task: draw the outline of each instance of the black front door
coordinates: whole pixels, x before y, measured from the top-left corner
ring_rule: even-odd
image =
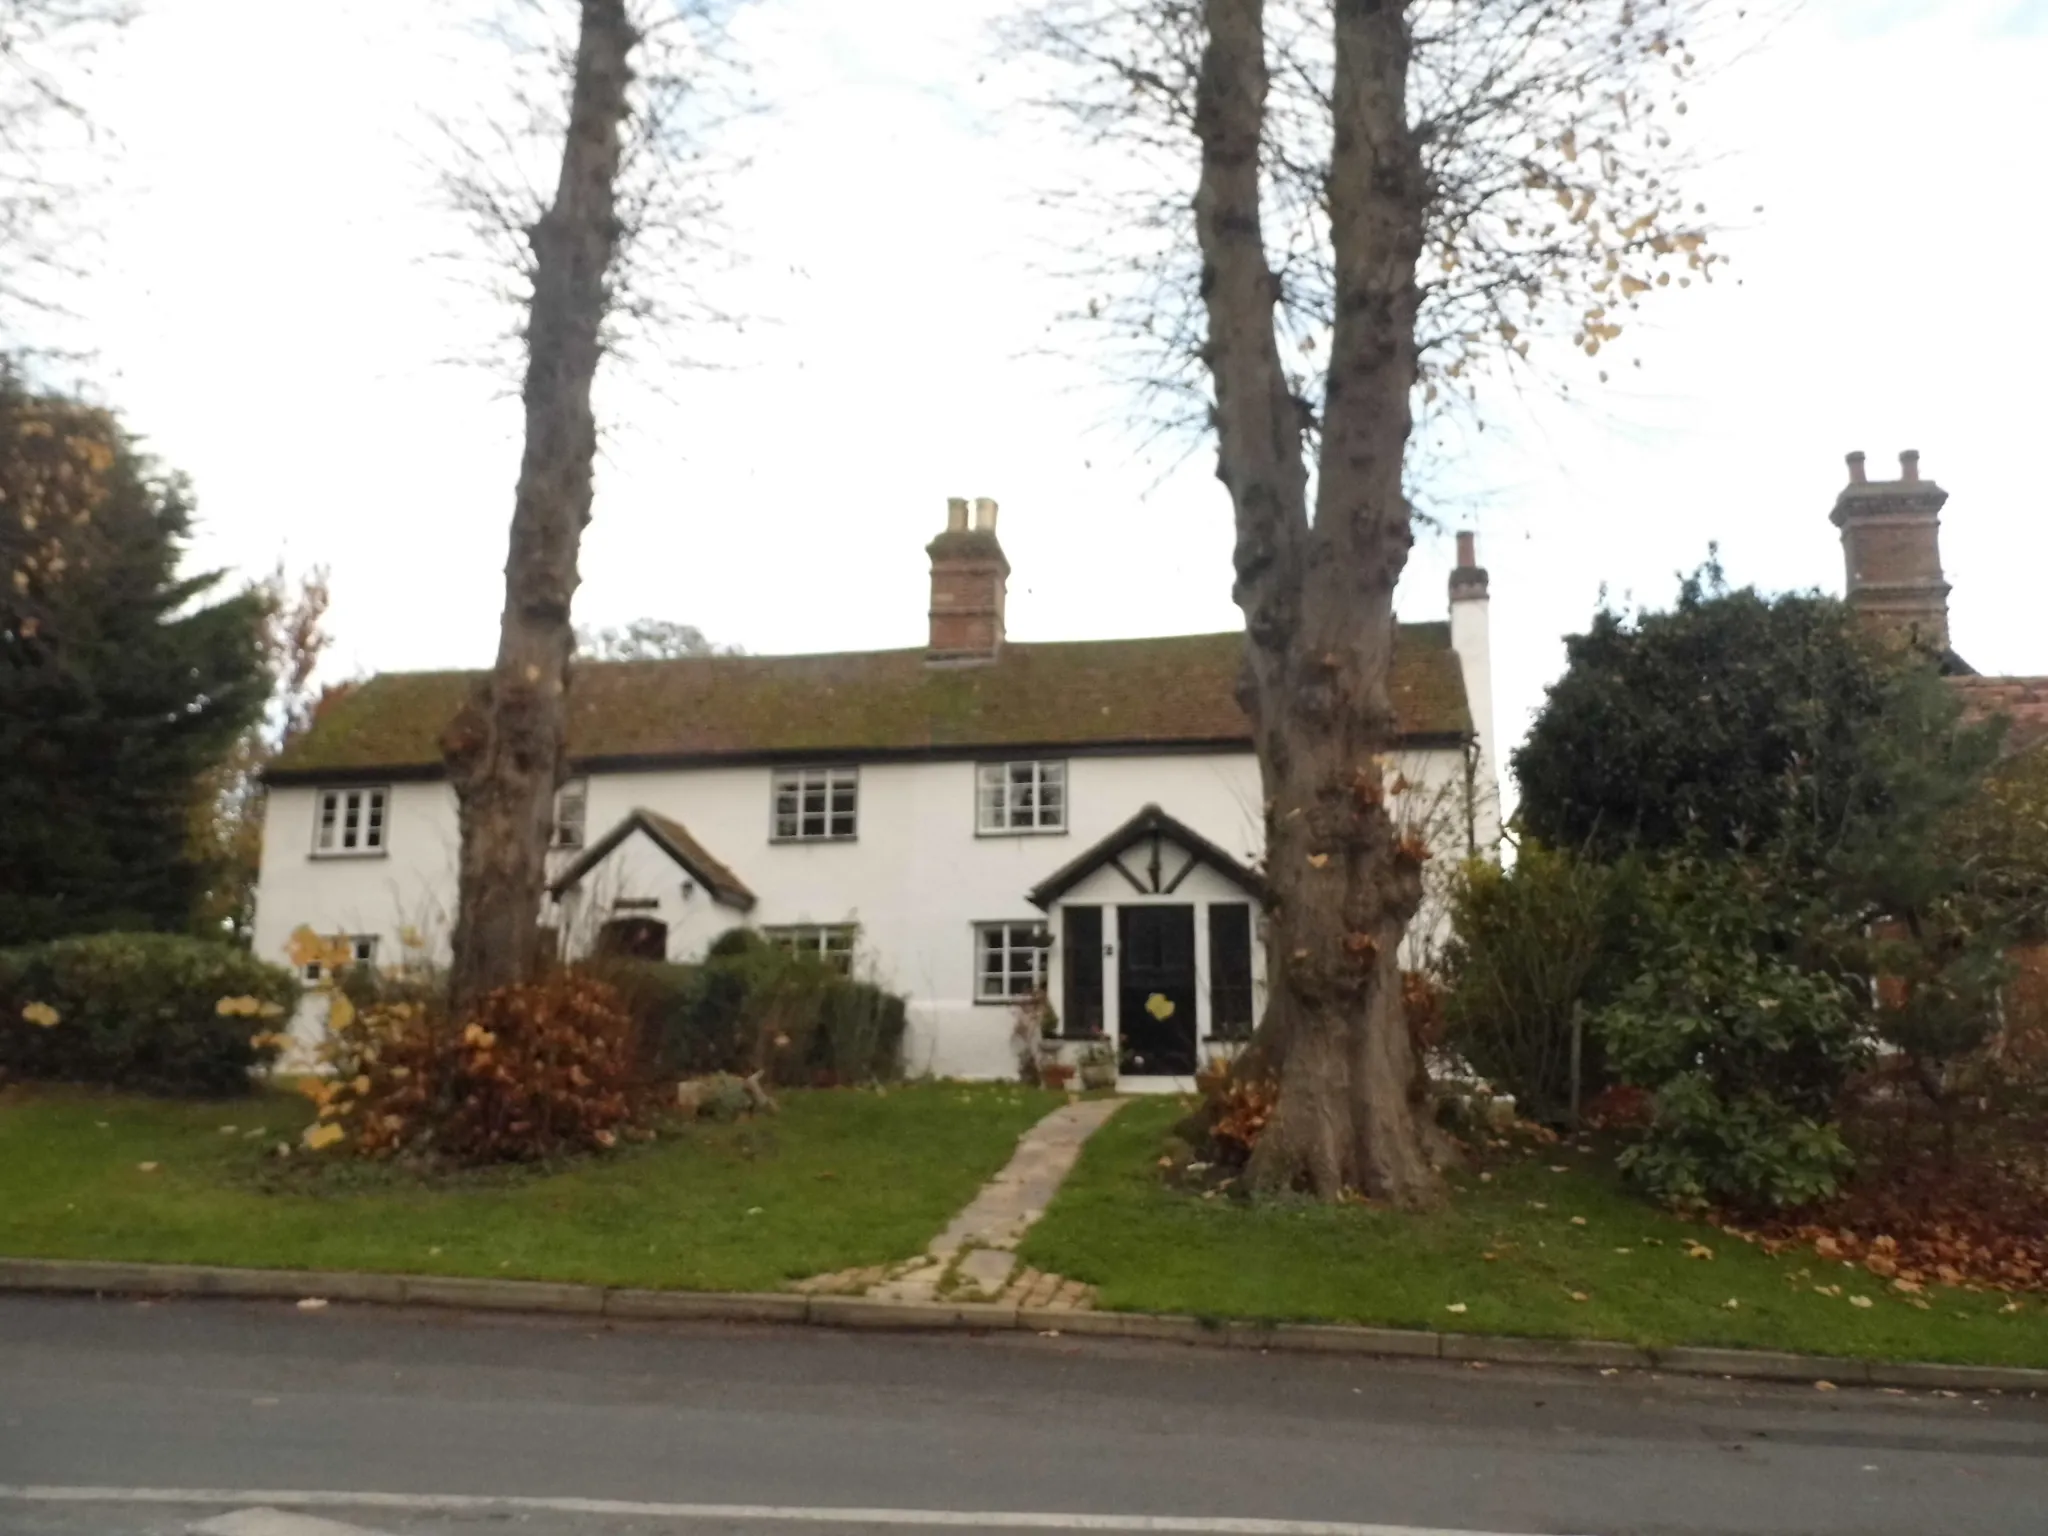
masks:
[[[1194,908],[1186,905],[1120,907],[1118,948],[1120,1071],[1126,1074],[1192,1076],[1197,1068],[1196,986]]]

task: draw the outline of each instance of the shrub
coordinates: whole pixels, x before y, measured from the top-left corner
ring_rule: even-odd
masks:
[[[329,1050],[333,1076],[308,1088],[321,1109],[305,1143],[313,1148],[345,1144],[366,1156],[420,1155],[468,1165],[530,1161],[611,1147],[651,1108],[637,1022],[616,990],[588,973],[568,969],[488,994],[467,1019],[450,1020],[435,1002],[380,1002],[358,1014],[337,994]]]
[[[907,1024],[906,1000],[874,985],[844,976],[815,958],[787,954],[750,936],[745,942],[726,935],[700,965],[677,965],[624,960],[606,961],[597,972],[617,988],[644,1027],[652,1063],[663,1073],[689,1077],[723,1072],[743,1076],[759,1071],[778,1086],[895,1080],[901,1073],[901,1047]]]
[[[220,943],[166,934],[94,934],[0,952],[0,1076],[115,1086],[171,1095],[209,1096],[247,1092],[254,1072],[270,1063],[280,1042],[275,1030],[295,1009],[301,991],[291,972]]]
[[[1613,1068],[1622,1080],[1649,1090],[1654,1100],[1651,1124],[1620,1159],[1624,1171],[1656,1197],[1683,1206],[1788,1207],[1831,1196],[1852,1160],[1835,1120],[1844,1085],[1867,1051],[1851,994],[1839,979],[1801,965],[1802,919],[1761,868],[1682,856],[1653,869],[1643,882],[1644,936],[1637,975],[1596,1020]]]
[[[1512,1094],[1522,1116],[1555,1123],[1565,1119],[1572,1100],[1571,1035],[1575,1012],[1582,1018],[1580,1090],[1589,1099],[1611,1081],[1597,1035],[1582,1022],[1611,1000],[1627,972],[1627,910],[1632,867],[1608,866],[1526,842],[1511,869],[1475,860],[1455,879],[1450,894],[1453,934],[1442,959],[1444,1044],[1499,1091]]]

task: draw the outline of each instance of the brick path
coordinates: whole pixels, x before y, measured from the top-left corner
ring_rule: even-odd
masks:
[[[1085,1141],[1121,1107],[1120,1099],[1074,1100],[1049,1114],[1022,1137],[1011,1160],[949,1224],[920,1257],[900,1264],[842,1271],[798,1282],[793,1288],[809,1294],[864,1295],[895,1301],[999,1301],[1067,1309],[1092,1307],[1094,1288],[1029,1268],[1018,1271],[1014,1251],[1027,1229],[1038,1219],[1074,1165]]]

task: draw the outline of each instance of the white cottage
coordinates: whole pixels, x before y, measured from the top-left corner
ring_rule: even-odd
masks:
[[[966,1078],[1009,1075],[1016,1003],[1044,986],[1069,1037],[1110,1039],[1128,1087],[1175,1086],[1247,1032],[1262,1002],[1260,777],[1235,689],[1242,638],[1235,633],[1092,642],[1013,643],[1003,627],[1007,573],[992,501],[954,502],[946,530],[932,541],[928,644],[913,650],[778,657],[740,656],[577,665],[571,688],[570,779],[559,796],[547,917],[573,954],[600,947],[689,961],[736,924],[858,970],[910,998],[909,1070]],[[332,701],[271,772],[255,936],[257,953],[280,958],[298,927],[348,937],[360,962],[390,962],[408,941],[443,953],[456,893],[457,816],[437,741],[474,679],[466,673],[381,674]],[[1487,648],[1487,580],[1462,534],[1447,622],[1402,625],[1393,675],[1408,806],[1446,861],[1495,848],[1499,837]],[[295,1029],[309,1047],[323,1024],[312,1004]]]

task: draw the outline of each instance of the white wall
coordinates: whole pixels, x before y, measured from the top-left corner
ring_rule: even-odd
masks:
[[[975,921],[1042,920],[1027,891],[1152,802],[1246,863],[1257,859],[1262,844],[1259,777],[1253,755],[1237,753],[1078,756],[1069,760],[1069,828],[1058,835],[976,836],[974,762],[869,763],[860,767],[859,838],[849,843],[770,843],[771,769],[760,765],[591,776],[586,836],[594,842],[638,806],[678,819],[760,899],[744,920],[758,925],[855,922],[860,926],[859,968],[912,1000],[907,1068],[959,1076],[1003,1076],[1013,1072],[1010,1007],[973,1001]],[[382,956],[397,956],[401,929],[413,927],[442,955],[454,903],[457,837],[453,793],[445,783],[393,785],[387,850],[381,858],[312,858],[314,789],[276,788],[269,797],[254,946],[262,958],[283,960],[291,931],[303,924],[321,933],[379,934]],[[741,916],[698,892],[685,899],[680,870],[637,835],[586,879],[589,897],[654,896],[671,928],[671,958],[687,959]],[[1464,766],[1457,752],[1410,754],[1401,765],[1422,795],[1463,784]],[[1456,837],[1438,856],[1463,857],[1462,817]]]

